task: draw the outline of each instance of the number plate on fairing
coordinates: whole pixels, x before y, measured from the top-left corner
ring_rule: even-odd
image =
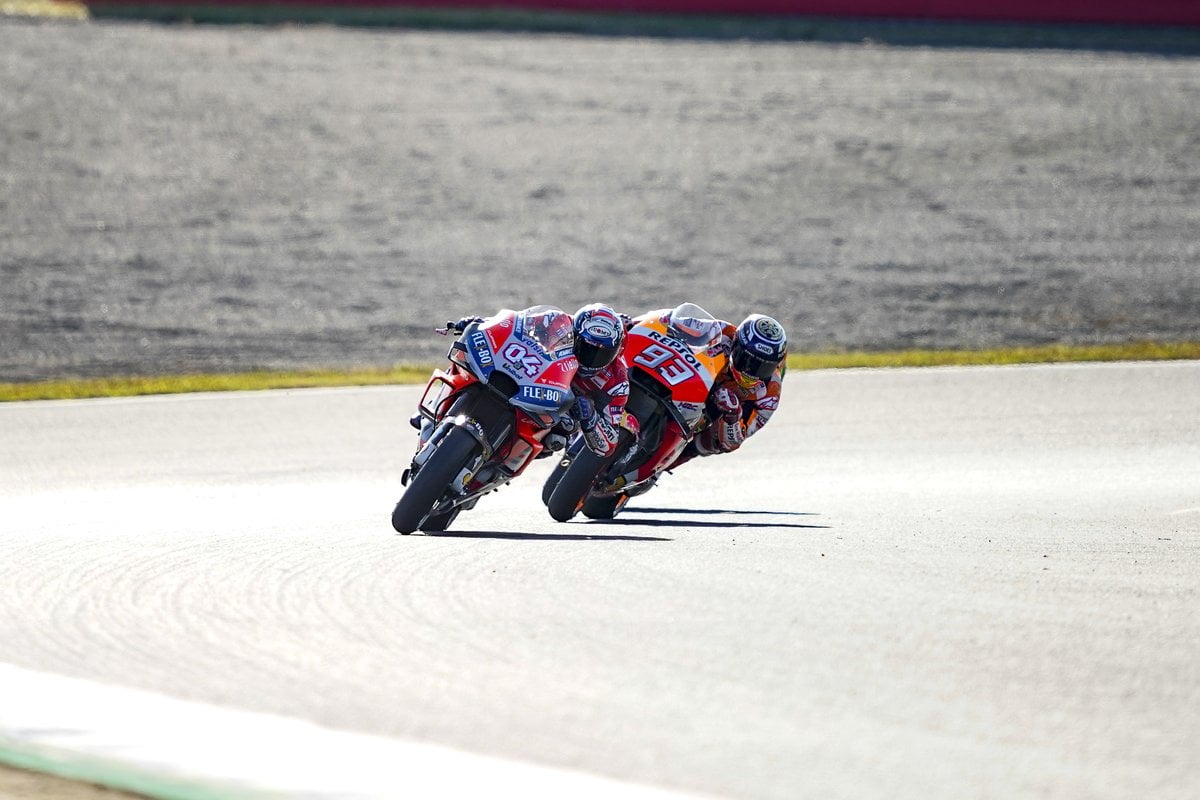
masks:
[[[712,356],[705,350],[699,352],[665,332],[665,328],[659,321],[647,321],[629,330],[624,356],[630,367],[638,368],[652,375],[671,390],[672,398],[686,417],[691,418],[698,414],[697,403],[701,408],[716,378],[724,364],[723,352]]]

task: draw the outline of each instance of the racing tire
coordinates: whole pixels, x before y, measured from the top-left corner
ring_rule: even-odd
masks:
[[[429,516],[421,523],[420,530],[424,532],[441,532],[446,531],[462,509],[460,507],[456,507],[444,513]]]
[[[628,495],[622,493],[615,496],[607,497],[587,497],[582,506],[581,511],[587,518],[597,520],[608,520],[613,519],[629,499]]]
[[[392,513],[392,523],[395,530],[402,534],[409,534],[419,528],[452,481],[475,456],[480,447],[478,441],[467,431],[455,425],[438,444],[425,463],[411,480]]]
[[[585,446],[571,461],[551,492],[547,505],[550,514],[556,521],[563,522],[569,521],[580,509],[597,477],[607,464],[611,458],[597,455]]]
[[[582,440],[574,440],[559,453],[554,468],[543,485],[542,494],[542,503],[548,507],[552,493],[572,462],[576,453],[571,452],[576,449],[576,445],[582,446]]]

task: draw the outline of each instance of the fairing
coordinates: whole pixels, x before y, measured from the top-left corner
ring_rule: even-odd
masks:
[[[434,514],[464,504],[519,474],[543,451],[543,437],[574,401],[570,386],[578,365],[572,350],[572,320],[563,311],[547,306],[538,306],[520,311],[504,311],[468,327],[450,349],[450,369],[434,371],[419,404],[420,413],[434,424],[423,426],[413,468],[419,468],[436,437],[436,430],[450,424],[478,428],[471,420],[463,419],[455,404],[466,392],[484,390],[510,407],[514,418],[509,433],[484,451],[484,460],[466,471],[435,508]],[[476,431],[477,438],[488,438],[488,431]],[[502,428],[497,428],[493,433],[501,437]]]
[[[690,345],[665,320],[651,317],[637,321],[628,333],[623,357],[631,370],[638,369],[652,376],[667,388],[681,413],[693,422],[698,421],[704,404],[716,378],[724,366],[726,356],[717,339],[707,335],[690,337],[698,344]]]

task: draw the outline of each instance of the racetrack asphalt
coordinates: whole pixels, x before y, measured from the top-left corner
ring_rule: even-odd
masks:
[[[1200,477],[1192,364],[794,375],[778,422],[733,459],[689,466],[618,524],[555,526],[537,512],[537,471],[464,516],[457,536],[398,539],[385,526],[409,444],[403,423],[413,390],[286,393],[0,407],[6,458],[0,461],[0,661],[663,785],[751,797],[987,797],[1189,798],[1200,780],[1195,606]],[[445,342],[426,333],[446,317],[544,301],[568,307],[602,298],[630,311],[692,299],[729,318],[762,308],[787,323],[796,349],[946,347],[1200,339],[1200,135],[1194,112],[1200,77],[1197,59],[1115,52],[1002,50],[288,28],[219,28],[0,19],[0,380],[432,362]]]
[[[0,407],[7,457],[0,461],[0,662],[235,707],[308,719],[331,727],[444,745],[676,789],[753,798],[1192,798],[1200,777],[1200,660],[1196,659],[1200,520],[1199,362],[810,372],[787,377],[783,405],[767,429],[734,455],[696,461],[668,477],[613,524],[551,522],[538,500],[545,462],[463,515],[449,535],[397,537],[387,521],[414,438],[406,423],[416,387],[272,392],[12,404]]]
[[[601,299],[632,313],[689,299],[735,321],[751,309],[777,314],[790,331],[794,350],[939,348],[1200,339],[1200,137],[1195,114],[1200,72],[1197,58],[1092,51],[897,47],[879,45],[356,30],[323,27],[219,27],[0,20],[0,381],[436,361],[445,344],[427,331],[447,318],[546,301],[566,308]]]

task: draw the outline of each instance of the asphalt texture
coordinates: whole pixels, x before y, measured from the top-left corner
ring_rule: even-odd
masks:
[[[1194,424],[1200,362],[951,369],[812,371],[787,376],[782,407],[767,428],[733,455],[699,459],[663,479],[612,523],[554,523],[538,499],[552,461],[543,461],[460,517],[445,535],[397,536],[388,520],[416,437],[405,421],[419,387],[264,392],[4,404],[5,458],[0,463],[0,663],[312,721],[333,728],[429,743],[674,789],[738,798],[1194,800],[1200,780],[1200,615],[1200,429]]]
[[[0,380],[393,364],[438,360],[445,343],[428,332],[446,318],[544,302],[568,308],[604,300],[632,313],[689,299],[732,321],[755,309],[781,318],[796,351],[1200,339],[1200,59],[1135,53],[537,35],[356,30],[327,27],[216,27],[0,20]]]

